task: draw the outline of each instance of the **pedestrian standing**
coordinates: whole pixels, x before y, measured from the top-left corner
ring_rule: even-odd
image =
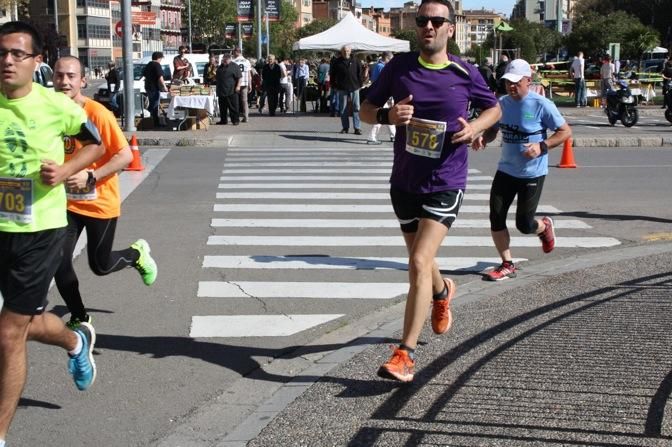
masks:
[[[583,56],[583,52],[578,52],[570,67],[570,72],[575,84],[575,107],[587,107],[587,97],[585,77],[585,61]]]
[[[609,55],[605,55],[602,61],[602,65],[600,69],[601,87],[601,98],[602,108],[606,107],[607,101],[607,97],[609,92],[613,90],[615,67],[611,61],[611,57]]]
[[[304,104],[305,98],[305,91],[309,78],[309,67],[305,59],[300,59],[298,64],[296,67],[297,93],[300,103]]]
[[[399,222],[409,255],[408,266],[409,284],[401,344],[395,348],[391,357],[378,371],[379,376],[407,382],[414,378],[415,350],[430,304],[432,308],[432,328],[437,335],[447,332],[453,323],[450,304],[457,287],[452,279],[442,277],[435,259],[442,242],[456,218],[463,198],[467,177],[467,144],[496,123],[501,114],[496,98],[489,90],[476,68],[447,52],[448,41],[455,33],[454,10],[449,0],[424,0],[419,6],[416,18],[416,35],[420,52],[411,52],[398,55],[387,64],[371,87],[362,107],[362,117],[365,122],[397,125],[397,133],[394,145],[394,159],[390,181],[392,206]],[[470,101],[483,110],[477,119],[467,123],[467,109]],[[382,107],[391,96],[396,103],[390,108]]]
[[[502,54],[498,63],[495,69],[495,76],[497,84],[497,94],[502,95],[506,94],[506,89],[504,81],[502,77],[505,72],[507,66],[509,62],[509,58],[506,54]]]
[[[249,113],[248,96],[250,92],[249,90],[251,85],[251,64],[243,55],[241,47],[236,47],[233,51],[233,58],[232,62],[238,66],[241,72],[240,89],[239,87],[238,99],[241,118],[241,122],[247,122],[249,117]]]
[[[324,113],[327,112],[327,101],[329,77],[329,70],[330,66],[326,58],[322,58],[318,67],[317,71],[317,75],[318,97],[320,102],[319,109],[320,113]]]
[[[128,267],[136,268],[146,285],[154,284],[157,274],[157,266],[150,254],[150,246],[144,239],[140,239],[124,250],[112,251],[117,221],[121,213],[121,200],[117,173],[126,167],[132,160],[133,156],[128,143],[114,116],[101,104],[83,95],[80,90],[86,81],[80,60],[71,56],[59,58],[54,67],[54,90],[63,93],[84,109],[88,117],[99,130],[105,154],[89,166],[68,178],[65,183],[68,201],[67,210],[68,222],[61,264],[55,275],[56,285],[71,314],[68,326],[72,329],[79,327],[82,322],[93,323],[86,311],[79,288],[79,283],[73,264],[73,255],[76,244],[83,230],[86,229],[88,262],[91,269],[97,276],[104,276]],[[67,137],[65,144],[65,159],[68,160],[81,149],[81,143]]]
[[[234,126],[239,125],[239,113],[238,96],[242,75],[238,65],[232,62],[230,53],[223,54],[221,63],[216,74],[216,89],[219,103],[220,113],[220,120],[217,124],[227,125],[227,114]]]
[[[208,86],[212,86],[216,85],[216,73],[219,65],[218,58],[217,54],[210,54],[208,63],[204,66],[203,75],[203,83]]]
[[[154,122],[154,127],[158,128],[165,127],[159,120],[160,93],[168,91],[163,75],[163,71],[161,63],[164,57],[163,52],[153,52],[152,59],[145,67],[143,73],[145,89],[149,102],[148,109]]]
[[[672,104],[669,103],[668,93],[672,86],[672,54],[670,54],[664,64],[661,73],[663,80],[662,92],[663,94],[663,104],[662,108],[672,107]]]
[[[536,234],[541,241],[543,252],[548,254],[554,249],[555,243],[554,225],[550,217],[536,218],[535,215],[542,192],[545,178],[548,172],[548,150],[561,144],[571,136],[571,130],[553,102],[542,96],[529,90],[532,79],[532,71],[529,64],[521,58],[511,61],[503,77],[509,94],[500,98],[502,117],[497,125],[475,143],[474,148],[484,147],[483,142],[494,140],[498,128],[502,133],[502,155],[491,187],[490,198],[490,221],[492,237],[496,248],[502,260],[502,264],[486,275],[485,280],[497,281],[516,277],[516,270],[510,249],[510,235],[505,221],[512,201],[517,195],[516,226],[522,234]],[[554,131],[552,135],[548,136],[548,130]]]
[[[281,72],[280,87],[278,94],[278,103],[281,112],[293,113],[293,105],[294,101],[292,75],[293,71],[293,65],[291,59],[286,58],[278,63]]]
[[[6,22],[0,28],[0,131],[4,137],[0,141],[0,193],[4,197],[0,206],[0,292],[4,300],[0,315],[0,446],[4,446],[8,431],[27,378],[27,339],[61,347],[69,353],[68,368],[78,389],[86,390],[94,383],[97,369],[92,354],[95,342],[95,330],[86,323],[71,331],[57,315],[46,311],[49,287],[55,272],[60,264],[67,222],[66,213],[66,193],[62,182],[94,161],[103,154],[97,129],[88,121],[84,110],[64,95],[33,82],[33,73],[42,61],[43,41],[33,26],[22,22]],[[64,161],[63,135],[76,137],[84,146],[81,151],[68,161]]]
[[[392,53],[385,51],[381,56],[381,57],[371,70],[371,81],[375,82],[378,78],[384,67],[392,58]],[[372,127],[366,144],[382,144],[377,138],[379,132],[382,126],[383,125],[379,123],[374,124]],[[396,133],[396,126],[389,124],[388,126],[390,137],[390,141],[394,141]],[[394,101],[391,97],[385,104],[384,107],[388,108],[394,105]]]
[[[361,136],[360,109],[360,100],[359,93],[363,83],[363,69],[361,64],[358,59],[352,57],[352,48],[348,45],[344,45],[341,50],[340,56],[334,60],[331,66],[330,76],[332,87],[336,87],[339,104],[339,114],[341,118],[342,129],[340,133],[344,134],[349,132],[349,111],[347,105],[350,100],[352,110],[354,133]]]
[[[275,56],[273,54],[269,54],[267,58],[267,64],[263,66],[262,75],[262,88],[266,93],[268,104],[269,116],[275,116],[278,103],[278,96],[281,86],[280,82],[283,75],[281,68],[276,62]]]

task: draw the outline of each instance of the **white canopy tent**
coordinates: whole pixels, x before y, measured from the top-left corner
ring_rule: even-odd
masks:
[[[340,50],[343,46],[347,45],[351,47],[353,51],[361,51],[380,52],[384,51],[399,52],[407,52],[411,49],[408,41],[391,38],[380,35],[365,28],[349,11],[338,23],[327,30],[321,33],[301,39],[293,44],[293,50]]]

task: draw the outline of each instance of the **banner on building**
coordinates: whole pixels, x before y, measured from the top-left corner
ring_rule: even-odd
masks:
[[[235,39],[235,38],[237,34],[236,30],[237,28],[237,24],[226,24],[225,27],[225,38],[228,39]]]
[[[157,18],[157,14],[155,12],[147,11],[131,11],[132,24],[145,25],[156,25]]]
[[[238,0],[237,5],[237,22],[250,22],[254,20],[254,5],[253,0]]]
[[[242,33],[242,38],[246,40],[250,39],[253,37],[254,27],[253,23],[244,23],[241,25]]]
[[[265,14],[269,21],[270,22],[275,22],[280,20],[280,9],[281,5],[280,0],[265,0]]]

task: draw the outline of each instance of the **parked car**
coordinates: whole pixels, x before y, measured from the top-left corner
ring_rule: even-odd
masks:
[[[589,65],[585,67],[584,72],[585,79],[600,79],[600,70],[601,66],[597,64],[589,64]]]
[[[34,72],[33,75],[33,82],[38,83],[44,86],[49,88],[53,88],[53,70],[47,63],[41,63]]]

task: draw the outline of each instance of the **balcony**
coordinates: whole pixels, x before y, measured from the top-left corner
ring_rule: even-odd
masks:
[[[184,9],[183,1],[181,0],[161,0],[160,5],[160,9],[180,10]]]

